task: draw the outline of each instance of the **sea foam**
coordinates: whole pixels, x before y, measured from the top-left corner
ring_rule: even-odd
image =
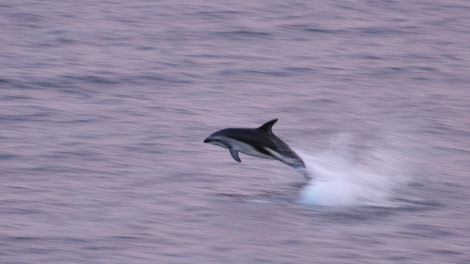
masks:
[[[395,190],[409,179],[404,162],[398,150],[384,145],[365,146],[358,146],[350,136],[342,136],[332,141],[329,148],[311,153],[299,152],[307,166],[308,172],[312,178],[309,183],[302,188],[300,192],[299,202],[306,205],[332,207],[357,206],[389,206],[393,201]]]

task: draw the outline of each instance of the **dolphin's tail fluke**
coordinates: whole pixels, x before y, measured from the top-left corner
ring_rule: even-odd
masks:
[[[292,167],[302,174],[308,180],[310,180],[312,178],[307,169],[304,162],[303,161],[300,157],[295,158],[297,159],[291,159],[290,162],[288,162],[282,161],[286,164]]]
[[[304,161],[302,159],[294,150],[290,149],[287,150],[285,154],[289,156],[289,158],[285,159],[287,158],[278,159],[282,162],[291,167],[292,167],[302,174],[309,181],[312,177],[309,173]]]
[[[307,180],[311,180],[313,178],[308,171],[306,167],[299,167],[295,169],[302,174],[305,178]]]

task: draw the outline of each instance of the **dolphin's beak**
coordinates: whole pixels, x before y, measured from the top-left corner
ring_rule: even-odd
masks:
[[[204,142],[205,143],[210,143],[212,141],[209,137],[205,139]]]

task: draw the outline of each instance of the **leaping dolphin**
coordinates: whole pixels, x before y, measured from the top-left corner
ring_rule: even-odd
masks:
[[[231,156],[238,162],[242,162],[237,152],[241,152],[253,156],[268,159],[276,159],[298,170],[308,179],[310,178],[307,172],[304,162],[289,146],[275,135],[272,133],[272,127],[279,119],[274,119],[257,128],[228,128],[217,131],[212,134],[204,140],[204,143],[209,143],[229,149]]]

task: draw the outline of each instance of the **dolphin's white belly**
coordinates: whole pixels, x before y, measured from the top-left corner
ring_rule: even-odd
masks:
[[[262,153],[257,150],[250,145],[242,142],[240,141],[233,140],[229,140],[228,142],[232,148],[238,151],[248,155],[262,158],[269,159],[277,159],[273,157],[273,156]]]

